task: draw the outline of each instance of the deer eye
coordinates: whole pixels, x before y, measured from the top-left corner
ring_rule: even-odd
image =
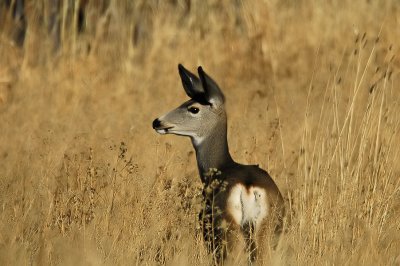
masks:
[[[194,114],[197,114],[199,112],[199,108],[195,107],[191,106],[193,107],[189,107],[188,110],[190,112]]]

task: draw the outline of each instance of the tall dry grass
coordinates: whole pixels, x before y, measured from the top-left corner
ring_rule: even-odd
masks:
[[[1,265],[158,265],[209,265],[211,260],[203,245],[197,223],[197,214],[200,208],[201,186],[190,141],[178,137],[156,135],[151,128],[151,120],[186,100],[175,68],[179,62],[192,69],[201,64],[219,82],[227,97],[230,148],[236,161],[259,165],[269,171],[285,196],[288,210],[286,231],[277,250],[270,254],[270,263],[278,265],[399,265],[400,235],[399,98],[399,3],[395,1],[189,1],[72,1],[73,7],[63,0],[57,13],[59,31],[51,30],[49,16],[51,9],[48,1],[26,1],[25,13],[27,26],[23,46],[16,42],[17,23],[4,3],[0,4],[0,246]],[[78,7],[85,4],[86,18],[83,31],[78,30]],[[234,254],[227,263],[234,265],[246,263],[245,254]]]

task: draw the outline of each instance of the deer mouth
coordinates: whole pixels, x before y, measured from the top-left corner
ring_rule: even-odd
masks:
[[[155,129],[157,133],[164,134],[168,133],[169,129],[172,129],[173,127],[174,126],[169,126],[163,125],[162,121],[158,120],[160,119],[155,119],[152,124],[153,129]]]
[[[168,133],[170,129],[174,128],[172,126],[170,127],[161,127],[155,128],[156,132],[160,134],[166,134]]]

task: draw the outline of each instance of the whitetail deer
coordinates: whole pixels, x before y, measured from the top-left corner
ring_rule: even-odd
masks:
[[[200,66],[198,70],[199,78],[180,65],[178,67],[184,90],[191,99],[165,115],[153,121],[153,127],[159,134],[173,134],[190,137],[195,150],[200,177],[204,186],[203,191],[204,207],[199,216],[202,226],[204,239],[213,255],[214,262],[218,264],[225,258],[230,248],[230,239],[231,233],[239,230],[243,236],[249,256],[250,263],[254,261],[261,249],[257,248],[265,242],[264,238],[271,234],[275,244],[281,232],[284,210],[283,198],[277,186],[267,172],[254,165],[243,165],[235,162],[229,152],[227,140],[227,117],[224,105],[225,98],[215,81],[206,74]]]

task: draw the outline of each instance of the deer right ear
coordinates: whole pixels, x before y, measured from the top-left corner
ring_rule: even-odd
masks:
[[[206,99],[206,94],[201,83],[200,79],[195,75],[189,71],[185,68],[184,68],[182,64],[179,64],[178,67],[179,72],[182,82],[183,87],[187,95],[192,99],[200,103],[204,104],[208,104],[207,100]]]
[[[221,105],[225,102],[225,98],[222,92],[216,82],[209,76],[204,71],[200,65],[198,69],[199,76],[202,84],[203,89],[204,88],[206,100],[211,104]]]

